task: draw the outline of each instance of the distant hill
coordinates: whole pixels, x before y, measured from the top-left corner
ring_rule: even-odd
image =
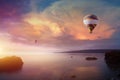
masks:
[[[78,50],[68,51],[58,52],[61,53],[103,53],[115,50],[116,51],[120,51],[120,49],[90,49],[86,50]]]

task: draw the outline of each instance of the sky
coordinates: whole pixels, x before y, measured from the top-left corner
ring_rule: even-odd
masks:
[[[32,49],[37,47],[38,49],[42,47],[46,48],[67,49],[73,49],[71,50],[78,49],[85,49],[104,48],[102,49],[109,48],[115,48],[119,49],[120,47],[120,36],[119,38],[120,30],[120,15],[119,17],[120,9],[119,0],[0,0],[0,49],[11,49],[20,50],[26,48]],[[88,29],[83,23],[83,17],[88,14],[93,14],[97,15],[99,20],[99,24],[97,26],[94,30],[92,34],[90,34]],[[37,40],[37,43],[35,43],[35,40]]]

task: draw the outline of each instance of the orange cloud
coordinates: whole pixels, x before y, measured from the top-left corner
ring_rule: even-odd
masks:
[[[43,17],[43,15],[41,18],[41,14],[31,13],[33,14],[30,14],[24,18],[24,21],[29,24],[32,25],[33,29],[37,32],[42,32],[42,35],[47,36],[51,36],[55,37],[61,35],[61,30],[58,24],[49,20],[48,19]]]
[[[83,15],[81,14],[82,15],[78,14],[80,15],[75,19],[71,19],[71,16],[70,19],[65,18],[64,20],[63,18],[63,23],[56,22],[55,19],[49,19],[49,17],[44,17],[46,16],[45,14],[35,13],[30,13],[25,16],[24,17],[23,19],[24,23],[24,27],[22,28],[19,27],[19,28],[13,31],[14,32],[20,33],[24,31],[24,36],[33,39],[31,38],[36,38],[41,40],[42,38],[45,42],[46,41],[53,38],[57,38],[59,36],[64,36],[64,32],[69,35],[71,35],[75,38],[73,39],[80,40],[93,40],[102,39],[106,39],[110,38],[115,31],[114,29],[110,29],[110,27],[107,23],[100,21],[98,22],[100,22],[96,28],[94,30],[92,34],[89,33],[89,29],[83,24]],[[75,15],[74,12],[73,14]],[[64,17],[64,14],[63,15]]]
[[[104,23],[102,23],[95,28],[92,34],[89,33],[89,29],[86,26],[82,25],[82,26],[76,27],[76,26],[74,26],[74,30],[71,30],[70,33],[72,35],[75,37],[75,39],[77,39],[77,40],[97,40],[97,39],[108,39],[108,38],[111,38],[112,35],[115,31],[114,29],[110,29],[110,26]],[[109,29],[110,29],[110,30]]]

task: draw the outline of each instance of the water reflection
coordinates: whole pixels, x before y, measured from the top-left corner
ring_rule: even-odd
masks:
[[[89,54],[91,53],[85,54],[80,54],[70,55],[66,53],[67,54],[53,54],[35,55],[31,55],[21,56],[24,61],[24,65],[22,69],[23,70],[18,73],[6,74],[0,74],[0,80],[108,80],[111,75],[111,72],[106,65],[105,61],[104,60],[104,54]],[[94,56],[98,58],[97,60],[89,61],[88,62],[85,58],[89,56]]]
[[[74,68],[69,71],[65,71],[67,72],[63,74],[65,75],[61,76],[62,79],[60,80],[101,80],[102,78],[101,79],[102,75],[99,69],[98,68],[93,66],[94,67],[90,66],[92,67],[88,67],[82,66],[84,67],[78,67]],[[94,74],[94,75],[93,76],[93,74]]]

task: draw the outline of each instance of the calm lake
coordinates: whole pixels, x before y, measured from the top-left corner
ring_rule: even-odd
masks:
[[[24,63],[24,64],[21,70],[16,72],[9,73],[3,72],[5,73],[0,73],[0,80],[120,80],[118,79],[117,79],[118,75],[117,71],[119,70],[115,69],[111,69],[106,63],[104,59],[104,54],[102,53],[75,53],[71,54],[65,53],[47,53],[43,54],[25,55],[17,55],[19,56],[23,59]],[[93,56],[97,58],[97,60],[86,60],[86,57],[92,57],[90,56],[94,57]]]

